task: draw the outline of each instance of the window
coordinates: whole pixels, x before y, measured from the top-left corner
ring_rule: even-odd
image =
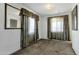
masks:
[[[51,21],[51,31],[54,32],[63,32],[63,17],[55,17],[57,18],[52,18]]]
[[[29,34],[34,34],[35,28],[35,22],[34,18],[29,17],[29,29],[28,30]]]

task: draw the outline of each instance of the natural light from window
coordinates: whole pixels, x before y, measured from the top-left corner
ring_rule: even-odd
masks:
[[[55,17],[57,18],[52,18],[51,21],[51,31],[54,32],[63,32],[63,17]]]
[[[29,17],[29,31],[28,29],[29,33],[30,34],[34,34],[35,24],[34,18]]]

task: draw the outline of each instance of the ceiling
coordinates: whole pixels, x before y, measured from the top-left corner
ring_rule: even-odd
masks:
[[[68,13],[70,11],[74,4],[72,3],[25,3],[27,4],[22,4],[24,5],[28,8],[36,12],[41,15],[50,15],[62,13]]]

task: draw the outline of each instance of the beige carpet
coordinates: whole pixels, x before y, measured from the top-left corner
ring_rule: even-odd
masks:
[[[71,42],[70,41],[66,41],[56,40],[52,39],[54,40],[41,40],[34,44],[16,53],[14,54],[19,55],[75,55],[75,54],[72,49],[71,44]]]

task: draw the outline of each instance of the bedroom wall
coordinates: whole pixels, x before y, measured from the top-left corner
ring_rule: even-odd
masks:
[[[11,29],[5,30],[4,27],[4,22],[5,18],[4,13],[5,15],[4,10],[4,4],[1,4],[0,2],[0,54],[10,54],[20,49],[20,29]]]
[[[10,54],[20,49],[20,29],[4,29],[4,25],[5,17],[4,8],[4,4],[2,3],[0,3],[0,55]],[[12,5],[18,8],[25,7],[23,8],[29,9],[27,8],[23,5],[19,3],[20,4],[13,3],[15,4],[9,4]],[[30,10],[31,11],[33,12],[34,11]],[[34,12],[34,13],[35,13],[36,12]]]
[[[48,17],[57,16],[64,15],[68,15],[68,13],[57,13],[59,14],[50,15],[42,16],[44,15],[40,16],[39,25],[39,34],[40,32],[39,38],[42,39],[48,39],[47,35],[48,33],[47,29],[48,31],[47,26],[47,19]]]
[[[39,38],[42,39],[47,39],[47,17],[45,16],[40,16],[39,25]]]
[[[70,11],[69,15],[69,19],[70,29],[70,35],[71,33],[70,37],[71,35],[72,47],[75,52],[75,53],[79,55],[79,17],[78,20],[78,31],[76,31],[72,30],[72,18],[71,13]],[[78,6],[78,18],[79,16],[79,4],[77,4]],[[75,6],[75,4],[72,9],[71,12],[72,11]]]

